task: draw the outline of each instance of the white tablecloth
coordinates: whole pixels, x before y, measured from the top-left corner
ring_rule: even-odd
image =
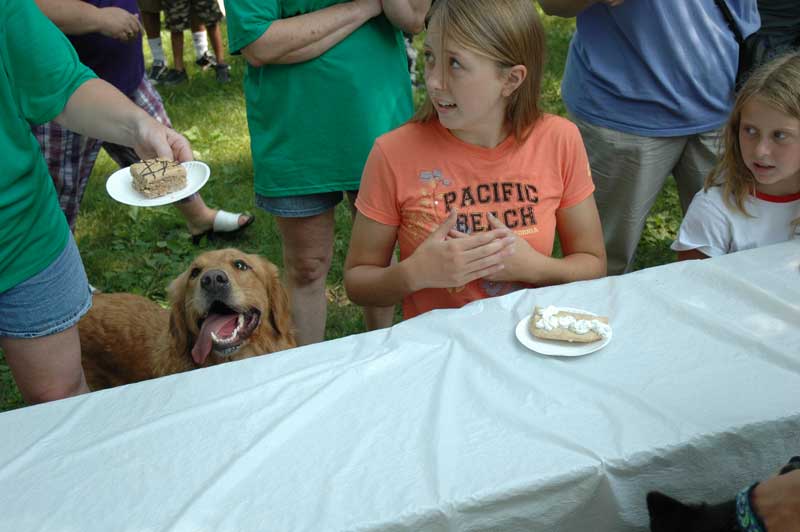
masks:
[[[644,496],[651,488],[689,499],[722,500],[752,481],[767,476],[800,449],[800,244],[788,243],[710,260],[678,263],[618,277],[514,293],[454,310],[436,311],[385,330],[0,414],[0,531],[137,531],[467,531],[641,531],[648,525]],[[609,346],[581,358],[545,357],[526,349],[514,337],[514,327],[537,304],[579,307],[609,316],[615,333]]]

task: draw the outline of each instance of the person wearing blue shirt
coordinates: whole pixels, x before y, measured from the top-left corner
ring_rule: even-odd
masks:
[[[562,96],[571,118],[580,128],[589,156],[608,257],[608,274],[619,274],[630,270],[647,216],[668,176],[674,175],[684,213],[717,159],[719,131],[732,105],[739,50],[734,34],[715,0],[695,0],[688,2],[665,2],[661,0],[538,0],[546,14],[576,18],[576,31],[571,41],[562,84]],[[756,0],[725,0],[736,24],[745,37],[758,30],[760,23]]]

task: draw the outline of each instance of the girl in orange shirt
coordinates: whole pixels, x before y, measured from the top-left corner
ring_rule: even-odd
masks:
[[[524,288],[601,277],[606,273],[605,251],[587,157],[577,128],[566,119],[541,113],[538,102],[544,62],[544,33],[531,0],[441,0],[431,9],[424,49],[427,99],[411,122],[377,139],[366,164],[356,205],[358,210],[345,267],[345,284],[349,297],[360,305],[389,306],[402,300],[405,319],[435,308],[459,307],[471,301]],[[551,257],[556,230],[563,250],[563,258]],[[391,262],[396,242],[400,248],[400,262]]]

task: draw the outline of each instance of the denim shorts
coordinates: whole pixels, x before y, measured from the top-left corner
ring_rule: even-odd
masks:
[[[313,194],[281,197],[267,197],[256,193],[256,206],[276,216],[291,218],[296,218],[316,216],[333,208],[343,199],[345,193],[340,191]],[[357,191],[347,191],[347,194],[354,198],[357,193]]]
[[[75,325],[91,306],[92,298],[88,282],[75,241],[71,234],[66,247],[54,262],[41,272],[10,289],[0,294],[0,336],[20,338],[33,338],[51,335],[65,330]]]

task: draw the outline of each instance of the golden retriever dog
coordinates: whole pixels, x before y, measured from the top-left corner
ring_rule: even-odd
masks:
[[[96,294],[93,299],[93,307],[79,323],[83,365],[89,387],[93,390],[111,387],[291,348],[296,345],[292,328],[287,295],[280,281],[277,267],[265,258],[232,249],[205,252],[198,256],[190,266],[169,285],[168,292],[171,310],[167,310],[146,298],[132,294]]]

